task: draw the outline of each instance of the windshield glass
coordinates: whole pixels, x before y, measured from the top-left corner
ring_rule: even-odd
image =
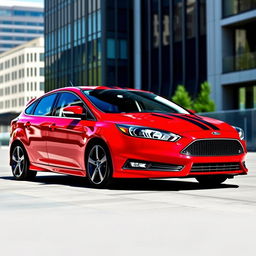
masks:
[[[189,114],[189,112],[172,102],[164,98],[154,94],[145,92],[128,90],[106,89],[103,90],[97,89],[93,90],[83,90],[84,93],[87,97],[97,108],[106,113],[126,113],[149,112],[159,112],[178,113]]]

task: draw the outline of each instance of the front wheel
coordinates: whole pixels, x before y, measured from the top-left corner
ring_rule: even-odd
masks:
[[[203,185],[212,186],[219,185],[227,180],[227,177],[223,176],[199,176],[201,177],[196,177],[196,179],[199,183]]]
[[[112,164],[109,152],[107,148],[107,147],[102,144],[95,144],[89,149],[87,154],[86,157],[86,168],[87,176],[90,182],[94,187],[101,188],[105,187],[110,184],[110,183],[112,176]]]
[[[30,171],[29,168],[29,160],[25,150],[22,146],[18,145],[16,145],[13,149],[11,153],[11,167],[13,176],[18,180],[29,180],[34,179],[37,173],[36,171]]]

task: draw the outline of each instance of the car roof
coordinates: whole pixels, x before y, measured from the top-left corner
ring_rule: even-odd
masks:
[[[152,93],[152,92],[147,91],[138,89],[130,88],[115,87],[101,86],[74,86],[72,87],[63,87],[55,89],[46,93],[47,94],[56,92],[67,91],[72,91],[76,92],[82,90],[121,90],[138,91]]]

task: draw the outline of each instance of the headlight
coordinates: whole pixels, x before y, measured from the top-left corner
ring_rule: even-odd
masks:
[[[243,129],[242,129],[239,127],[232,126],[235,130],[236,128],[236,130],[238,133],[241,140],[244,140],[245,139],[245,135]]]
[[[130,136],[135,137],[151,139],[174,142],[180,139],[181,137],[179,135],[165,131],[146,127],[129,125],[117,124],[118,129],[125,134]]]

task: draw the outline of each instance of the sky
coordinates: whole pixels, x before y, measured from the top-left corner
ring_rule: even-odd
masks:
[[[22,0],[17,0],[15,1],[22,2],[31,2],[38,3],[42,3],[45,1],[43,0],[24,0],[26,1]]]

